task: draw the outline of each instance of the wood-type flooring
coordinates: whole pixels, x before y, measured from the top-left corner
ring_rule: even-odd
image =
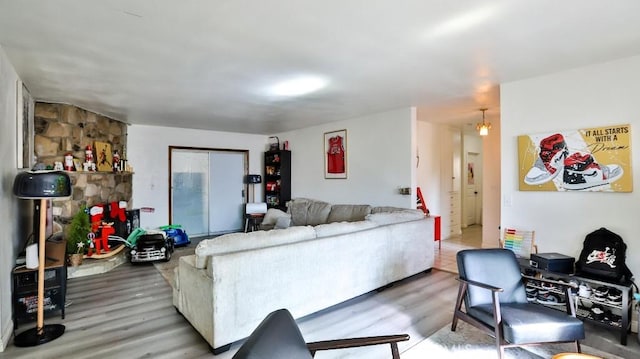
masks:
[[[0,358],[66,358],[212,358],[208,344],[172,306],[172,288],[153,265],[136,265],[124,264],[114,270],[104,274],[68,280],[68,305],[64,321],[58,315],[46,318],[45,323],[60,323],[66,326],[66,333],[56,340],[37,347],[17,348],[10,342]],[[450,322],[458,284],[453,273],[435,269],[430,273],[416,275],[381,291],[374,291],[298,320],[307,341],[357,336],[398,333],[410,333],[411,341],[402,343],[401,352],[408,349]],[[640,358],[640,347],[634,334],[630,334],[628,346],[620,346],[618,335],[603,328],[589,326],[585,344],[626,358]],[[220,359],[230,359],[241,343],[234,343],[230,351],[214,357]],[[32,323],[20,325],[17,332],[33,327]],[[320,353],[315,357],[320,359],[333,357],[328,353]],[[388,349],[384,348],[379,358],[387,358]]]

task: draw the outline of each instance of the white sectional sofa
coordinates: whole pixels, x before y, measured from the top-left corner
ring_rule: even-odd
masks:
[[[181,257],[176,272],[173,299],[174,305],[208,342],[215,352],[225,351],[231,343],[249,335],[268,313],[279,308],[286,308],[297,318],[313,313],[410,276],[431,269],[434,261],[433,220],[419,211],[386,207],[373,207],[365,205],[333,205],[315,200],[297,199],[290,202],[288,212],[291,217],[292,227],[246,233],[232,233],[200,242],[193,256]],[[275,217],[288,217],[282,212]]]

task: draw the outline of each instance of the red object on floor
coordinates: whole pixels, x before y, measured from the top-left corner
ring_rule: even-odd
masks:
[[[438,241],[439,243],[439,249],[441,249],[441,216],[433,216],[434,220],[434,241]]]

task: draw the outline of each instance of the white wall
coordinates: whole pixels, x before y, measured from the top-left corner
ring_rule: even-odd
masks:
[[[395,110],[288,132],[276,134],[282,142],[288,139],[292,155],[292,197],[305,197],[323,200],[332,203],[343,203],[382,205],[415,208],[415,187],[412,195],[400,195],[398,188],[415,186],[415,158],[416,148],[412,134],[412,129],[415,125],[416,117],[414,108],[404,108]],[[324,179],[324,132],[347,129],[347,179]]]
[[[419,159],[417,173],[417,182],[420,187],[427,206],[433,215],[443,215],[445,212],[442,207],[442,196],[444,195],[441,190],[441,157],[442,155],[440,145],[441,135],[443,126],[436,124],[423,121],[417,121],[417,143]]]
[[[133,184],[133,197],[132,204],[133,208],[148,207],[156,208],[154,213],[141,213],[141,225],[146,228],[154,228],[169,223],[169,187],[168,150],[169,146],[183,146],[222,149],[249,150],[249,173],[263,174],[263,154],[267,146],[267,136],[224,132],[184,129],[154,126],[131,125],[128,129],[128,161],[134,167]],[[262,198],[263,194],[261,185],[255,185],[255,199]]]
[[[640,55],[613,62],[581,68],[527,80],[505,84],[501,88],[501,101],[502,193],[503,203],[501,225],[535,229],[540,252],[557,252],[578,257],[585,235],[600,227],[605,227],[621,235],[628,246],[627,259],[630,268],[636,276],[640,276],[640,219],[640,193],[638,185],[640,178],[640,156],[636,156],[640,145],[640,112],[638,106],[640,95]],[[527,192],[518,190],[517,135],[605,126],[616,124],[631,124],[631,138],[634,191],[629,193],[571,192]]]
[[[15,262],[18,242],[14,240],[20,237],[18,226],[18,200],[12,194],[13,179],[17,173],[16,166],[16,100],[18,75],[0,45],[0,119],[1,123],[0,140],[0,178],[2,190],[0,194],[0,216],[3,220],[3,225],[0,231],[0,351],[4,350],[10,338],[13,328],[11,310],[11,272]]]
[[[482,247],[486,248],[499,247],[498,239],[500,238],[501,208],[501,174],[503,170],[501,166],[502,151],[501,146],[501,118],[493,118],[492,128],[487,136],[483,136],[482,143],[483,162],[482,167],[482,222],[483,226],[482,231]]]

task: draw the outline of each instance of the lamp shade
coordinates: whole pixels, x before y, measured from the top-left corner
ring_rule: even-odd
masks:
[[[52,198],[69,197],[71,194],[71,182],[67,173],[60,171],[26,171],[18,174],[14,180],[13,189],[14,195],[20,198],[27,199],[35,199]]]

